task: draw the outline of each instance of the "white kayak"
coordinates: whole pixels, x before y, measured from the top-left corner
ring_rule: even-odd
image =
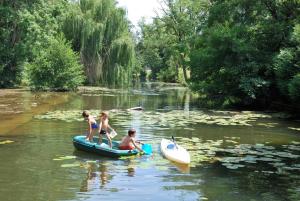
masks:
[[[189,164],[190,162],[190,156],[188,151],[182,147],[170,140],[164,139],[162,139],[161,142],[161,151],[164,156],[168,159],[175,162],[185,164]]]

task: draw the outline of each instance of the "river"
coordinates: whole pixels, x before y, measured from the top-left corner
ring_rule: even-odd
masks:
[[[231,111],[209,110],[200,107],[196,96],[185,88],[161,83],[149,83],[138,88],[125,90],[101,88],[83,88],[77,93],[32,92],[25,90],[0,90],[0,200],[11,201],[54,200],[168,200],[187,200],[237,201],[246,200],[265,201],[300,200],[300,122],[280,118],[282,114],[267,113],[248,111]],[[72,137],[86,133],[87,124],[80,115],[83,110],[88,110],[94,115],[98,115],[101,110],[108,110],[110,115],[110,125],[119,133],[113,140],[120,140],[131,126],[137,130],[137,139],[152,144],[154,152],[152,156],[139,156],[116,159],[107,158],[75,150],[72,143]],[[162,138],[169,138],[173,135],[179,144],[188,149],[192,159],[190,166],[182,166],[171,162],[162,157],[159,148],[159,143]],[[131,111],[126,109],[139,106],[143,107],[144,111]]]

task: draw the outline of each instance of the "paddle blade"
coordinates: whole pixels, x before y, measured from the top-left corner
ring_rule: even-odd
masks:
[[[175,141],[174,136],[172,136],[172,140],[176,148],[177,150],[178,148],[177,143]]]
[[[117,133],[113,130],[111,131],[109,136],[111,137],[109,138],[113,138],[118,135],[117,134]]]
[[[147,155],[151,155],[152,153],[152,148],[151,144],[143,144],[142,147],[143,152]]]

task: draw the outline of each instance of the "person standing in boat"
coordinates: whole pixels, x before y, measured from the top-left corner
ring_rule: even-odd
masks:
[[[82,115],[84,119],[88,121],[89,129],[88,128],[88,133],[86,137],[86,140],[90,140],[88,141],[93,142],[93,132],[96,131],[97,127],[98,129],[98,125],[96,121],[93,116],[90,115],[87,111],[83,111]]]
[[[112,148],[112,143],[109,133],[110,135],[110,131],[108,130],[114,131],[114,129],[110,127],[108,117],[108,112],[104,111],[100,113],[100,117],[99,132],[99,143],[101,146],[102,142],[102,137],[105,136],[108,140],[110,148]]]
[[[141,152],[143,152],[143,150],[136,144],[140,143],[138,144],[144,144],[140,142],[135,140],[136,129],[132,128],[128,131],[128,135],[123,138],[119,146],[119,149],[124,150],[132,150],[136,148],[137,149]]]

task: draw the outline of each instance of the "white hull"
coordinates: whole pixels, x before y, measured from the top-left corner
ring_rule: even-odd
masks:
[[[190,162],[190,156],[186,149],[185,149],[177,144],[176,145],[178,146],[175,146],[174,142],[171,141],[166,139],[162,139],[161,142],[161,151],[164,156],[168,159],[175,162],[185,164],[189,164]]]

